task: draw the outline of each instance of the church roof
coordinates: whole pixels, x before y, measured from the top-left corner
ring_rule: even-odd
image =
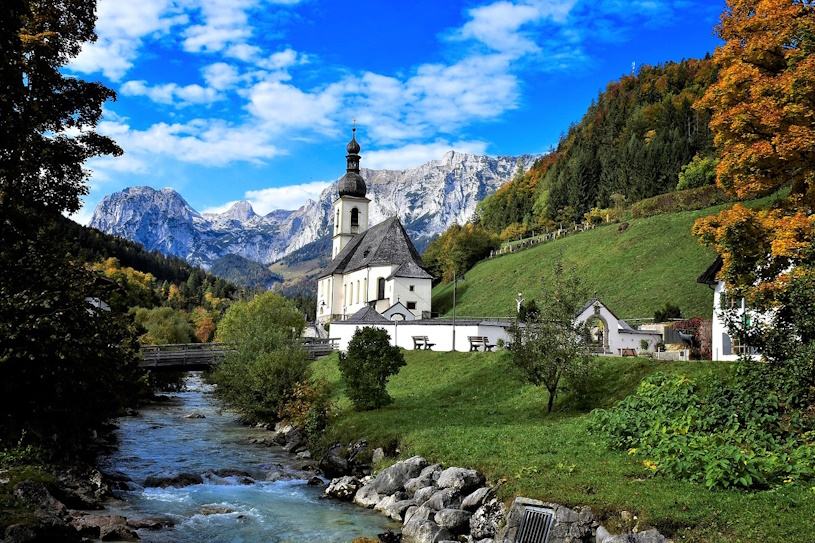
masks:
[[[325,269],[319,278],[326,277],[335,274],[347,273],[368,267],[377,266],[400,265],[399,269],[392,275],[400,277],[433,278],[430,274],[424,271],[424,265],[421,258],[397,217],[392,217],[353,237]],[[403,276],[398,270],[402,270]]]
[[[389,323],[388,319],[377,312],[373,307],[367,305],[342,322],[351,324],[360,323],[381,323],[385,324]]]
[[[396,277],[403,278],[432,279],[432,275],[428,273],[425,269],[412,260],[406,261],[395,270],[388,279]]]

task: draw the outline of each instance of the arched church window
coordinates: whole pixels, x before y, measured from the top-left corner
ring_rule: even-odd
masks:
[[[379,279],[378,277],[378,290],[377,299],[381,300],[386,298],[385,297],[385,278],[380,277]]]
[[[358,208],[354,207],[351,211],[350,223],[351,227],[351,231],[354,233],[358,233],[359,229],[359,217],[360,213]]]

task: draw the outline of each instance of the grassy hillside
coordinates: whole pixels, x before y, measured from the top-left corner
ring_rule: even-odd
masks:
[[[709,215],[722,207],[630,220],[628,228],[621,232],[617,224],[606,225],[517,253],[483,261],[467,273],[465,282],[459,282],[457,290],[456,313],[463,316],[503,316],[514,312],[518,291],[528,300],[540,296],[542,275],[552,273],[554,260],[561,251],[566,267],[576,266],[579,274],[619,318],[649,318],[668,301],[678,305],[685,317],[699,316],[710,319],[712,312],[712,290],[695,282],[697,278],[715,258],[714,250],[700,246],[690,231],[695,218]],[[453,284],[439,284],[433,291],[433,309],[443,315],[452,313]]]
[[[336,355],[313,363],[316,376],[328,378],[333,384],[340,414],[328,431],[325,439],[345,442],[364,437],[374,446],[398,442],[403,458],[418,454],[449,466],[475,467],[485,473],[492,485],[504,481],[499,495],[504,500],[520,495],[572,505],[591,505],[613,532],[633,527],[622,523],[619,511],[630,511],[640,519],[640,530],[652,525],[676,541],[728,542],[747,541],[811,542],[811,520],[815,514],[815,492],[793,484],[765,492],[722,491],[710,492],[698,485],[657,476],[625,453],[608,451],[587,431],[589,411],[593,407],[607,407],[632,392],[640,380],[658,370],[698,377],[712,370],[725,375],[730,367],[720,363],[668,363],[645,359],[599,358],[600,369],[590,384],[590,397],[579,399],[565,395],[555,403],[555,412],[546,416],[546,391],[514,380],[505,353],[451,353],[406,351],[407,366],[387,386],[394,403],[386,408],[362,413],[352,411],[338,373]]]

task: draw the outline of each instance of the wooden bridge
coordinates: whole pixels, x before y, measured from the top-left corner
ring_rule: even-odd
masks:
[[[143,357],[140,367],[156,371],[195,371],[206,370],[218,363],[229,353],[236,353],[237,346],[233,344],[217,343],[194,343],[192,344],[171,344],[142,346],[141,350]],[[328,355],[337,350],[339,340],[335,338],[324,339],[310,338],[302,338],[299,342],[312,360]]]
[[[196,343],[192,344],[173,344],[142,346],[141,350],[143,357],[140,367],[157,371],[187,371],[206,370],[222,360],[227,353],[236,351],[236,345],[220,343]]]

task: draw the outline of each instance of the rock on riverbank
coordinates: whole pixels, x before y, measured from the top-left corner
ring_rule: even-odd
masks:
[[[496,489],[488,486],[483,475],[474,470],[456,467],[443,468],[438,464],[431,465],[422,457],[416,456],[397,463],[379,473],[375,478],[346,475],[334,478],[326,489],[326,495],[373,509],[402,523],[402,543],[450,543],[455,542],[482,543],[511,543],[515,541],[519,531],[526,529],[534,522],[548,526],[548,543],[669,543],[657,530],[617,535],[612,535],[601,525],[588,507],[573,509],[557,504],[517,497],[509,509],[496,496]]]
[[[91,539],[136,541],[140,539],[133,527],[129,526],[126,519],[119,515],[105,515],[98,512],[102,507],[101,501],[110,497],[110,486],[100,472],[93,468],[74,466],[55,470],[53,484],[29,480],[22,481],[14,485],[12,493],[17,505],[31,512],[25,522],[13,523],[5,528],[2,542],[7,543],[19,543],[43,541],[73,542]]]

